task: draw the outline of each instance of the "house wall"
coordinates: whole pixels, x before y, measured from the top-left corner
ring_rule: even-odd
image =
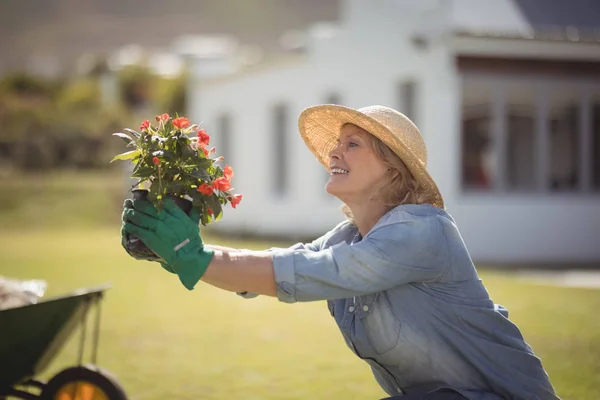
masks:
[[[244,194],[243,203],[235,210],[226,210],[225,217],[213,227],[226,231],[305,237],[319,236],[341,221],[340,202],[325,193],[325,172],[305,146],[298,132],[297,119],[303,109],[312,105],[325,103],[331,94],[337,94],[345,106],[358,107],[380,104],[399,109],[398,85],[407,81],[415,82],[415,118],[430,148],[432,174],[437,175],[442,189],[448,190],[451,184],[445,177],[448,157],[445,147],[450,146],[445,120],[451,115],[451,62],[444,46],[437,42],[424,49],[415,46],[411,39],[416,27],[409,14],[420,10],[406,10],[402,25],[392,16],[383,17],[381,13],[363,13],[360,23],[349,16],[349,27],[332,38],[312,37],[306,54],[294,56],[254,70],[250,69],[234,76],[209,81],[200,79],[192,83],[190,114],[193,120],[201,120],[219,150],[218,116],[230,112],[235,144],[230,161],[237,173],[233,181],[236,190]],[[273,119],[272,109],[280,103],[288,106],[287,132],[290,148],[288,178],[292,183],[284,196],[274,195],[270,187],[274,174]]]
[[[371,2],[345,1],[344,19],[347,25],[333,38],[312,38],[305,53],[280,62],[211,81],[199,79],[192,82],[190,114],[194,121],[202,120],[218,151],[220,143],[217,120],[223,112],[230,113],[234,146],[229,160],[236,172],[233,182],[237,192],[243,193],[244,200],[237,210],[226,209],[224,218],[214,226],[221,231],[302,238],[317,237],[342,220],[339,201],[324,193],[324,171],[304,145],[298,133],[297,117],[305,107],[326,102],[329,95],[337,94],[344,105],[355,108],[380,103],[403,111],[398,94],[398,85],[407,81],[415,83],[415,121],[423,134],[428,148],[428,168],[444,196],[447,209],[455,219],[474,260],[488,263],[600,261],[600,198],[594,193],[565,194],[547,193],[518,194],[502,192],[474,193],[463,190],[461,179],[461,116],[462,76],[455,59],[468,46],[468,54],[475,54],[477,46],[470,41],[457,43],[446,31],[445,9],[435,7],[436,2],[422,3],[423,7],[406,7],[399,12],[381,12],[381,7],[392,7],[386,0]],[[274,173],[273,107],[284,103],[288,108],[286,127],[289,149],[287,177],[291,183],[285,195],[274,195],[271,187]],[[535,49],[526,52],[517,45],[517,54],[535,54]],[[548,57],[550,49],[542,42],[544,57]],[[580,56],[581,50],[570,48],[570,52]],[[414,42],[416,35],[423,40]]]
[[[461,80],[470,79],[485,83],[496,88],[492,108],[499,109],[499,96],[506,98],[509,88],[525,91],[531,90],[535,119],[533,127],[533,156],[520,167],[519,174],[532,174],[535,186],[517,190],[507,187],[505,173],[507,160],[501,157],[507,146],[501,142],[510,132],[506,122],[498,121],[493,152],[498,165],[493,172],[504,182],[488,191],[471,191],[463,189],[459,178],[449,201],[450,210],[457,221],[474,259],[490,263],[584,263],[600,261],[600,187],[594,187],[592,180],[594,169],[593,134],[600,138],[599,127],[590,126],[592,99],[594,93],[600,100],[599,45],[587,43],[560,43],[551,49],[548,42],[527,40],[481,39],[478,43],[472,38],[452,38],[450,45],[460,67],[455,73],[458,80],[455,103],[453,141],[457,147],[461,142]],[[542,120],[548,118],[551,102],[564,99],[573,96],[577,102],[577,129],[561,131],[562,136],[552,138],[549,125],[543,128]],[[578,156],[575,161],[579,180],[575,188],[561,192],[550,187],[548,175],[571,163],[572,155],[567,149],[574,145]],[[461,151],[455,147],[450,165],[461,166]],[[566,143],[564,135],[571,135],[578,138]],[[519,151],[528,152],[523,142]],[[494,56],[489,53],[491,49],[499,49]],[[461,177],[461,170],[455,170],[456,177]],[[517,99],[522,104],[527,102],[522,99]],[[550,146],[553,139],[557,145]]]

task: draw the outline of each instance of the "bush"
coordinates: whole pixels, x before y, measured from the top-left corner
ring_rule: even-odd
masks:
[[[141,111],[157,109],[161,113],[182,114],[186,112],[186,75],[169,79],[153,76],[148,69],[141,67],[127,67],[117,74],[120,93],[119,101],[108,108],[103,100],[100,82],[101,74],[94,74],[69,81],[51,81],[21,73],[6,76],[0,80],[0,154],[3,164],[29,171],[41,171],[52,168],[70,168],[93,169],[110,168],[108,162],[120,144],[111,134],[134,122],[132,115]]]

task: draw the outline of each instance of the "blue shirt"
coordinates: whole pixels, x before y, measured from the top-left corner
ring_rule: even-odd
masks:
[[[288,303],[325,300],[349,348],[359,357],[369,364],[378,383],[390,396],[418,390],[433,390],[439,387],[452,387],[471,400],[528,399],[552,400],[558,398],[540,361],[523,338],[517,326],[509,320],[507,309],[493,303],[479,277],[454,220],[446,211],[430,205],[399,205],[382,217],[364,238],[350,221],[345,221],[312,243],[296,245],[288,249],[272,249],[278,300]]]

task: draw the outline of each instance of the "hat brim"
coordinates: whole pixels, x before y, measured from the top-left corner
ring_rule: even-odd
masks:
[[[431,193],[432,204],[440,208],[444,208],[444,201],[438,186],[428,172],[423,162],[417,158],[408,146],[385,126],[371,117],[357,110],[348,107],[337,105],[317,105],[305,109],[299,116],[298,125],[301,136],[308,148],[325,168],[329,170],[329,153],[335,147],[343,125],[350,123],[355,125],[375,136],[390,148],[404,163],[416,179],[420,183]]]

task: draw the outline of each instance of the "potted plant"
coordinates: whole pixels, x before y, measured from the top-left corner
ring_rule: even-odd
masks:
[[[131,177],[138,180],[132,188],[133,199],[146,199],[153,203],[160,213],[164,200],[168,197],[172,198],[180,208],[189,214],[195,207],[200,217],[199,222],[205,226],[220,219],[223,214],[223,206],[229,203],[234,209],[241,202],[242,194],[234,194],[231,183],[234,173],[229,164],[222,168],[214,162],[223,161],[223,157],[211,158],[215,151],[214,147],[209,150],[210,136],[196,124],[192,125],[186,117],[171,118],[167,113],[155,117],[156,124],[152,125],[149,120],[143,121],[138,131],[127,129],[114,135],[122,138],[131,150],[115,156],[111,161],[122,160],[134,163]],[[128,250],[151,259],[159,258],[136,237],[129,237],[127,241]]]

